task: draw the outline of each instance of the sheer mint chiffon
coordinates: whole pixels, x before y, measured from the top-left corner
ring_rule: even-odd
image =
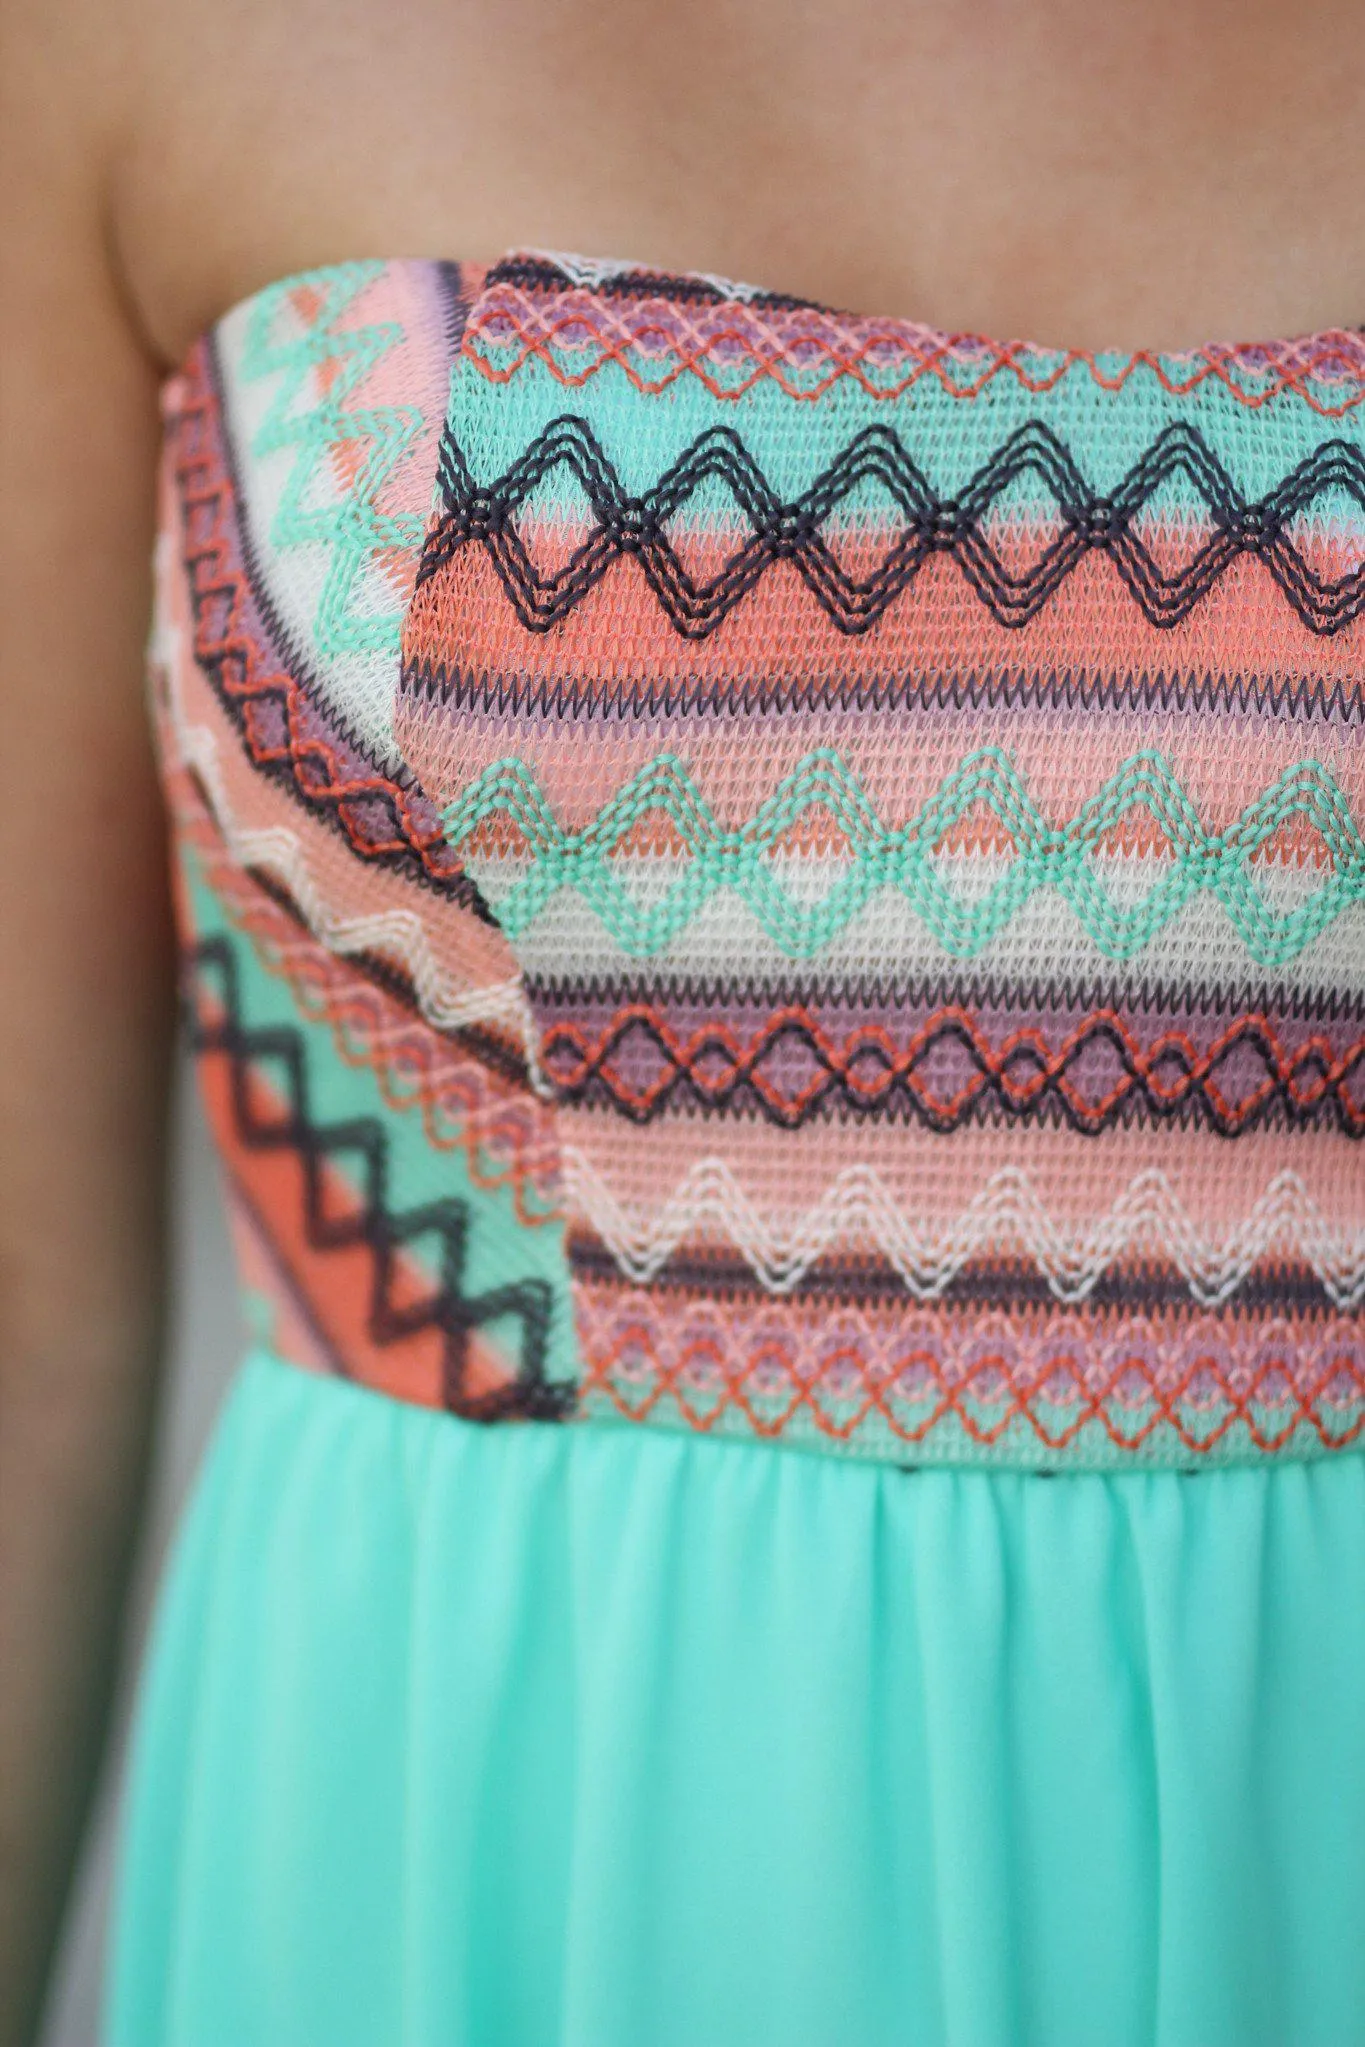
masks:
[[[303,1374],[260,1353],[241,1371],[173,1561],[143,1692],[109,2000],[109,2047],[1121,2047],[1358,2047],[1365,2038],[1365,1460],[1202,1472],[1061,1476],[895,1468],[639,1430],[476,1427]]]

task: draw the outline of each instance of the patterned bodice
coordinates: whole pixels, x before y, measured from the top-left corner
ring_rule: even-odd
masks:
[[[340,265],[270,287],[223,318],[169,387],[153,679],[178,855],[190,1017],[260,1336],[287,1358],[476,1418],[651,1423],[894,1460],[1080,1467],[1318,1455],[1360,1440],[1365,1392],[1365,336],[1161,356],[1075,355],[849,316],[722,282],[527,254],[484,271],[421,261]]]

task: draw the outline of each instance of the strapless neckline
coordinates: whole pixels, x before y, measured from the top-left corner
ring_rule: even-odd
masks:
[[[903,316],[834,306],[787,292],[707,272],[672,269],[645,261],[599,257],[514,245],[485,262],[454,256],[390,256],[342,258],[273,277],[235,299],[195,334],[185,358],[228,323],[242,317],[269,295],[341,275],[361,264],[429,271],[433,266],[459,268],[466,280],[494,278],[523,263],[549,263],[588,290],[618,282],[633,295],[677,296],[680,287],[713,301],[830,322],[859,331],[867,344],[903,349],[908,345],[929,355],[983,354],[1009,363],[1046,363],[1049,382],[1076,365],[1087,365],[1107,378],[1147,365],[1187,388],[1190,373],[1231,363],[1258,370],[1282,362],[1313,366],[1313,373],[1331,375],[1335,362],[1346,375],[1365,376],[1365,327],[1340,324],[1257,340],[1210,339],[1184,347],[1130,347],[1118,344],[1092,349],[991,333],[972,327],[948,328]]]
[[[713,278],[518,252],[487,269],[417,260],[334,265],[264,289],[221,318],[167,397],[162,619],[167,781],[183,855],[196,1030],[218,1137],[241,1193],[244,1271],[290,1361],[460,1414],[677,1427],[877,1459],[1093,1468],[1324,1455],[1364,1432],[1365,839],[1365,337],[1346,333],[1176,355],[1079,355],[846,314]]]

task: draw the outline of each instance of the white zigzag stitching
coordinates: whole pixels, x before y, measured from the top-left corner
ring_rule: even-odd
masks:
[[[785,1226],[761,1214],[721,1157],[697,1160],[661,1206],[648,1215],[625,1209],[580,1149],[564,1148],[566,1194],[572,1209],[588,1220],[623,1272],[635,1283],[647,1284],[704,1225],[719,1226],[768,1291],[789,1294],[823,1255],[839,1244],[874,1243],[918,1300],[939,1298],[974,1256],[1012,1244],[1027,1250],[1058,1300],[1084,1302],[1106,1271],[1131,1250],[1156,1244],[1177,1268],[1197,1302],[1212,1308],[1229,1301],[1266,1253],[1276,1246],[1304,1256],[1335,1305],[1346,1312],[1365,1304],[1365,1239],[1332,1229],[1296,1172],[1277,1172],[1244,1219],[1217,1242],[1202,1235],[1160,1168],[1141,1169],[1104,1215],[1081,1229],[1063,1229],[1053,1220],[1026,1174],[1011,1165],[996,1170],[956,1220],[938,1229],[919,1228],[902,1212],[878,1174],[869,1166],[853,1165],[838,1173],[817,1203]]]
[[[506,260],[525,258],[545,261],[555,266],[573,285],[590,289],[616,278],[633,274],[648,274],[652,266],[628,259],[612,258],[589,258],[561,252],[528,247],[513,251]],[[686,277],[713,286],[724,298],[737,302],[747,302],[761,296],[762,287],[707,272],[687,272]]]
[[[537,1042],[530,1011],[519,977],[470,990],[439,963],[417,913],[395,909],[363,916],[346,917],[329,907],[316,883],[297,835],[283,827],[245,828],[236,822],[218,761],[218,740],[209,728],[187,722],[175,683],[178,660],[193,658],[181,629],[171,622],[159,604],[149,647],[149,661],[169,678],[166,693],[175,752],[172,764],[193,767],[205,791],[216,823],[233,858],[244,867],[267,870],[286,886],[313,936],[337,956],[377,953],[399,961],[412,984],[424,1019],[446,1032],[482,1022],[495,1022],[512,1031],[523,1044],[534,1083],[538,1081]],[[164,535],[157,543],[157,579],[166,574],[173,549]]]

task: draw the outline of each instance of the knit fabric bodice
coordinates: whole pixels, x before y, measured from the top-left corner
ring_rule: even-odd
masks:
[[[715,279],[523,254],[485,270],[418,260],[339,265],[265,289],[224,317],[169,386],[152,677],[178,857],[189,1013],[259,1336],[284,1358],[478,1420],[657,1424],[892,1461],[1077,1468],[1318,1456],[1360,1441],[1365,1399],[1365,341],[1357,332],[1172,355],[1077,354],[844,315]]]

